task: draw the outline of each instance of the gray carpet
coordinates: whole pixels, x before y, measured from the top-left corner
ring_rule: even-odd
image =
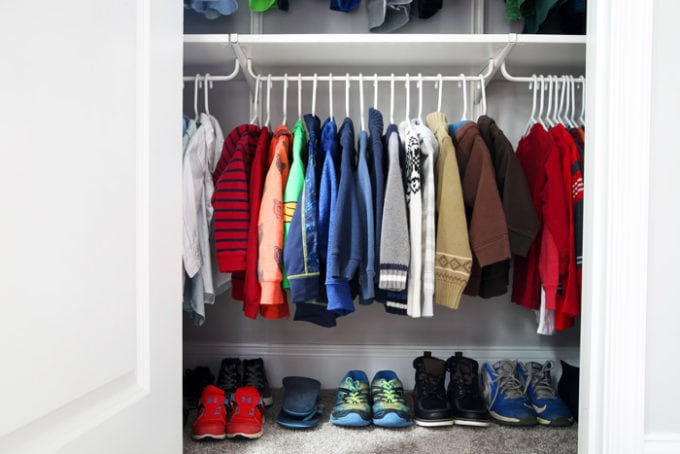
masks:
[[[434,429],[415,426],[404,429],[388,429],[371,426],[353,429],[337,427],[328,422],[329,412],[335,399],[335,391],[322,391],[321,397],[326,409],[319,425],[313,429],[296,431],[282,428],[276,424],[275,419],[281,406],[282,390],[274,390],[274,405],[266,409],[264,433],[260,439],[252,440],[193,441],[190,437],[192,423],[196,412],[191,413],[184,432],[184,453],[191,454],[241,453],[350,454],[395,453],[425,453],[432,454],[447,453],[466,454],[471,453],[564,454],[577,452],[577,425],[567,428],[551,428],[539,426],[527,428],[506,427],[493,424],[487,428],[474,428],[457,426]]]

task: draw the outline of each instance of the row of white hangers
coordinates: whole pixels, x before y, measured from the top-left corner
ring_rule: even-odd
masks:
[[[468,76],[461,74],[457,76],[424,76],[420,73],[414,76],[407,74],[403,76],[380,76],[376,74],[365,76],[361,73],[355,76],[349,74],[320,76],[316,73],[312,76],[293,75],[273,76],[269,73],[266,77],[254,73],[249,59],[247,71],[255,81],[253,116],[250,122],[270,127],[271,111],[271,93],[273,82],[282,82],[282,125],[287,123],[287,103],[288,87],[290,82],[297,83],[298,118],[302,119],[302,82],[313,82],[311,113],[316,115],[316,105],[318,82],[328,82],[329,117],[334,119],[333,108],[333,81],[345,82],[345,113],[349,118],[350,106],[350,85],[353,80],[359,83],[360,121],[362,130],[365,130],[364,89],[364,81],[373,82],[373,107],[378,109],[378,82],[390,82],[390,108],[389,115],[390,123],[394,123],[395,83],[403,81],[405,90],[405,119],[410,122],[410,92],[411,82],[416,82],[418,91],[418,117],[422,122],[423,82],[434,82],[438,91],[437,104],[437,111],[441,111],[444,81],[456,81],[463,94],[463,112],[461,120],[468,120],[468,83],[475,84],[480,96],[481,114],[486,114],[486,81],[493,75],[494,61],[491,59],[484,75]],[[503,62],[500,69],[505,79],[512,82],[529,83],[533,94],[532,111],[524,134],[535,124],[539,123],[547,129],[561,123],[569,127],[585,126],[585,80],[582,76],[578,78],[568,75],[559,76],[551,75],[533,75],[529,77],[516,77],[509,74]],[[194,81],[194,113],[198,120],[198,89],[204,87],[204,111],[209,114],[209,92],[213,81],[226,81],[234,79],[240,71],[240,63],[236,59],[233,72],[226,76],[214,76],[209,74],[184,77],[184,81]],[[260,122],[260,86],[266,83],[266,104],[266,119]],[[581,111],[579,117],[575,116],[575,93],[577,84],[581,85],[582,90]],[[548,95],[547,108],[544,115],[545,94],[547,90]],[[540,91],[540,101],[538,114],[536,110]]]

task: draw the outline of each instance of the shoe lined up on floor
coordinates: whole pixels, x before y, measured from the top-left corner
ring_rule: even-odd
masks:
[[[493,364],[485,363],[482,369],[483,391],[491,416],[500,423],[509,425],[524,426],[539,424],[553,426],[570,426],[573,422],[573,418],[568,407],[556,393],[551,376],[552,361],[547,361],[544,365],[534,362],[523,364],[517,361],[503,360]]]
[[[335,425],[357,427],[366,426],[371,423],[371,408],[369,403],[370,397],[368,379],[364,371],[356,370],[351,370],[345,374],[338,387],[336,402],[330,416],[330,422]]]
[[[371,383],[372,415],[372,421],[374,425],[382,427],[399,428],[411,426],[413,423],[410,410],[406,402],[402,383],[394,372],[390,370],[383,370],[376,373]]]
[[[226,425],[226,437],[231,438],[240,437],[252,439],[261,437],[263,433],[264,419],[264,405],[259,392],[254,386],[244,386],[237,389],[231,404],[231,415]]]
[[[225,393],[222,389],[212,385],[208,385],[203,390],[200,399],[198,414],[192,428],[192,438],[196,440],[208,439],[207,438],[220,440],[226,438],[227,411]]]
[[[570,410],[566,404],[558,395],[555,389],[551,373],[553,366],[553,361],[547,361],[542,365],[536,362],[518,363],[517,367],[519,379],[524,383],[525,394],[536,414],[538,424],[560,427],[570,426],[574,420]]]
[[[413,361],[413,365],[416,370],[415,377],[415,385],[413,393],[415,424],[426,427],[433,427],[450,426],[454,424],[454,416],[452,407],[446,395],[445,385],[446,371],[446,362],[432,356],[430,351],[426,351],[423,356],[417,358]]]
[[[453,416],[455,425],[464,425],[482,427],[490,426],[490,416],[484,400],[481,396],[479,374],[478,375],[479,366],[477,361],[463,356],[462,352],[455,352],[454,356],[451,357],[446,361],[447,369],[450,373],[450,378],[447,390],[447,396],[453,408]]]
[[[227,396],[233,395],[237,388],[244,386],[253,386],[259,391],[265,406],[271,406],[273,402],[271,390],[269,385],[264,367],[264,361],[260,358],[249,360],[247,359],[242,361],[238,358],[224,358],[221,363],[216,385],[224,390]]]

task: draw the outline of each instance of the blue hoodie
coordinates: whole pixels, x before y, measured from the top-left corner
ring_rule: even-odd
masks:
[[[359,282],[361,289],[360,304],[370,304],[374,301],[375,291],[374,279],[375,277],[375,251],[374,238],[373,195],[367,161],[368,133],[365,131],[361,131],[358,136],[359,152],[357,163],[357,168],[355,174],[355,186],[358,192],[357,198],[358,206],[360,229],[359,234],[365,240],[362,245],[361,256],[361,263],[359,273]]]
[[[304,192],[305,202],[305,221],[312,217],[316,220],[316,246],[319,275],[315,278],[311,275],[299,280],[290,278],[293,301],[297,303],[294,319],[300,321],[307,321],[325,327],[335,326],[337,314],[333,311],[328,310],[325,282],[330,217],[337,197],[337,163],[339,159],[336,123],[331,119],[327,119],[319,131],[319,120],[316,116],[306,115],[305,119],[309,135],[309,157],[306,171]],[[288,251],[291,260],[306,264],[308,271],[314,268],[313,257],[310,264],[309,251],[313,250],[314,242],[309,235],[308,229],[303,229],[302,213],[296,225],[297,210],[292,221],[291,230],[300,227],[300,242],[296,252]],[[307,238],[307,255],[305,261],[302,236]],[[315,199],[318,203],[315,209],[306,209]],[[311,288],[314,282],[317,286],[316,291]],[[317,200],[312,194],[319,195]]]
[[[382,114],[376,109],[370,108],[368,125],[370,134],[368,166],[373,196],[374,240],[374,270],[379,270],[380,244],[385,188],[385,175],[384,160],[385,162],[383,139],[383,128],[384,126]],[[381,302],[385,302],[386,298],[385,292],[378,288],[378,273],[375,274],[375,300]]]
[[[331,207],[330,216],[327,263],[326,289],[328,294],[328,310],[336,311],[340,315],[346,315],[354,311],[353,299],[349,283],[359,268],[363,241],[360,230],[357,197],[353,174],[353,166],[355,153],[353,124],[350,118],[345,118],[339,133],[342,150],[340,181],[338,187],[336,203]]]

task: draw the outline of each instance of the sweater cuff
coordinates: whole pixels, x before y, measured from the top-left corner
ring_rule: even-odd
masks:
[[[391,291],[403,291],[406,287],[408,271],[408,267],[404,265],[394,264],[380,264],[380,269],[379,288]]]
[[[282,289],[279,281],[260,281],[261,287],[261,305],[278,305],[283,304],[286,302],[284,293]]]
[[[510,246],[507,233],[502,233],[492,240],[484,244],[471,245],[480,267],[482,267],[511,258]]]
[[[535,238],[536,234],[530,235],[517,231],[509,230],[509,240],[513,254],[521,256],[526,257],[533,242]]]
[[[463,290],[465,286],[465,283],[453,282],[447,280],[435,279],[435,303],[452,309],[457,309],[459,308]]]
[[[245,271],[246,267],[246,253],[235,253],[218,253],[217,256],[219,271],[223,273],[230,272],[234,272]]]
[[[316,300],[319,295],[319,285],[320,273],[311,273],[308,274],[289,277],[289,281],[291,294],[291,299],[293,303],[302,303],[314,300]]]

